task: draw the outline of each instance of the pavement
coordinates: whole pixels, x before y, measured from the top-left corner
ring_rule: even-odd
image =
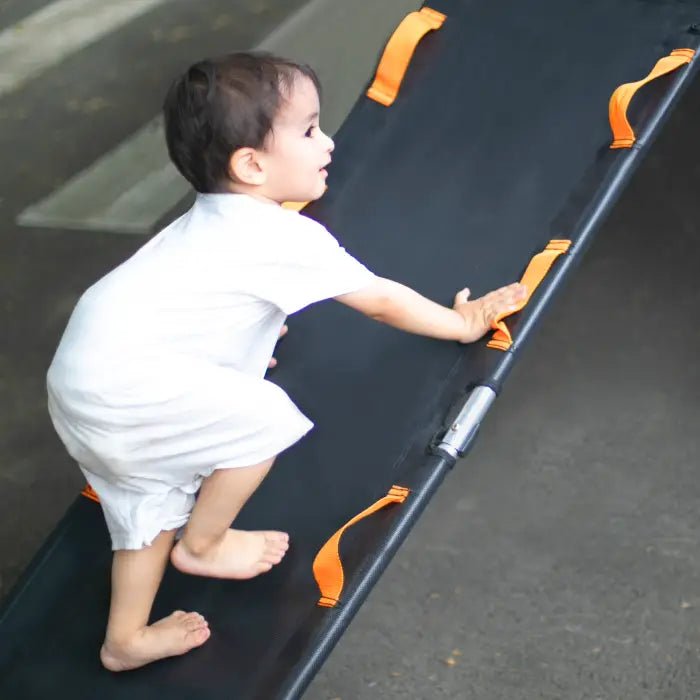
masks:
[[[473,698],[492,700],[690,700],[700,697],[700,479],[700,384],[699,355],[700,167],[700,82],[696,79],[600,233],[582,265],[555,302],[493,408],[470,455],[456,467],[308,691],[309,700]],[[85,288],[145,242],[151,228],[171,218],[186,200],[159,199],[161,209],[145,212],[140,234],[87,225],[17,225],[22,213],[51,198],[154,121],[169,78],[200,56],[258,45],[266,40],[322,62],[319,33],[295,34],[300,12],[328,27],[344,25],[339,1],[172,0],[156,4],[93,41],[79,36],[74,52],[61,56],[0,97],[0,514],[0,597],[4,597],[82,486],[82,477],[53,432],[46,413],[45,372],[74,303]],[[343,47],[375,58],[382,39],[413,4],[396,0],[378,5],[358,0],[354,7],[358,28]],[[26,31],[35,12],[66,5],[67,0],[0,1],[0,33]],[[358,93],[364,68],[337,81],[327,97],[332,131]],[[128,191],[139,190],[146,163],[134,168]],[[79,0],[93,11],[108,0]],[[345,49],[336,51],[342,66],[349,60]]]

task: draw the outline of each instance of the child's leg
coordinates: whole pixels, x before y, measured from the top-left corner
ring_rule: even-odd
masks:
[[[222,469],[214,471],[203,483],[193,510],[182,537],[172,551],[171,560],[174,566],[186,573],[222,578],[247,579],[268,571],[281,560],[288,548],[288,535],[282,532],[264,531],[249,532],[231,529],[230,525],[243,506],[264,479],[274,462],[274,458],[253,467]]]
[[[175,536],[175,530],[161,532],[151,546],[138,550],[117,550],[114,554],[112,570],[112,588],[109,618],[105,639],[101,652],[101,658],[105,667],[113,671],[129,670],[168,656],[180,655],[205,642],[210,635],[207,623],[200,614],[178,611],[149,626],[148,620],[156,593],[162,579]]]

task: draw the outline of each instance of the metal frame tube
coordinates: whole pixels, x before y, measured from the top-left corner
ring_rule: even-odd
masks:
[[[496,397],[495,391],[489,387],[479,386],[473,390],[456,418],[435,449],[439,453],[445,454],[456,460],[464,455],[468,447],[476,435],[483,419]]]

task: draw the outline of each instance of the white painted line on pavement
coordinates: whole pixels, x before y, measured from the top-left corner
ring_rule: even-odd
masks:
[[[0,97],[17,88],[46,69],[131,20],[166,1],[162,0],[57,0],[0,33]]]
[[[55,193],[25,209],[16,220],[20,225],[41,227],[98,230],[119,233],[146,233],[157,220],[175,206],[188,192],[189,186],[172,165],[165,150],[162,120],[158,117],[147,124],[127,140],[66,183]]]
[[[166,150],[161,118],[158,117],[43,200],[28,207],[18,218],[19,224],[38,227],[90,229],[120,233],[150,234],[158,221],[182,200],[189,190],[189,185],[169,162]],[[420,0],[394,0],[390,3],[379,3],[374,0],[311,0],[263,40],[256,48],[310,63],[317,71],[324,87],[322,125],[328,133],[334,134],[368,82],[386,41],[402,18],[420,5]]]

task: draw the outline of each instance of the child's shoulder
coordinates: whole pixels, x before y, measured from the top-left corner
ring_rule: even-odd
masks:
[[[206,194],[199,195],[191,210],[193,215],[187,225],[190,232],[195,238],[200,231],[206,234],[201,238],[210,238],[221,239],[222,245],[249,248],[267,248],[269,253],[273,253],[275,249],[291,247],[303,248],[322,244],[335,239],[323,225],[302,212],[256,199],[247,195]]]
[[[326,227],[303,212],[293,208],[253,200],[241,204],[246,210],[247,216],[243,217],[253,229],[266,231],[270,236],[291,239],[299,237],[313,241],[321,238],[325,238],[331,235]]]

